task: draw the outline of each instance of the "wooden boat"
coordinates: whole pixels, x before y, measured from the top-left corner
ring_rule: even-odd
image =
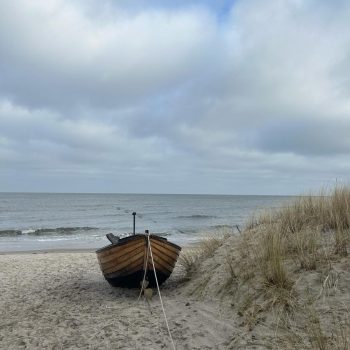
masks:
[[[113,286],[134,288],[139,287],[144,275],[144,271],[146,268],[146,278],[148,279],[150,288],[156,286],[151,256],[148,252],[148,260],[146,262],[148,246],[147,234],[136,234],[120,239],[110,234],[106,236],[111,242],[111,244],[96,251],[100,267],[105,278]],[[173,270],[181,249],[178,245],[170,242],[165,238],[151,234],[150,241],[158,282],[160,285],[169,277]]]

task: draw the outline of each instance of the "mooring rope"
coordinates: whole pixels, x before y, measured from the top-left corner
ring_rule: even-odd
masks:
[[[160,300],[162,309],[164,315],[165,321],[170,339],[174,350],[176,350],[175,344],[173,340],[168,322],[164,307],[161,295],[157,277],[156,271],[154,263],[153,255],[152,250],[150,238],[150,234],[148,232],[147,240],[148,238],[148,244],[152,262],[154,274],[157,287]]]
[[[141,288],[137,301],[138,302],[140,300],[142,293],[145,288],[145,281],[147,270],[149,255],[149,245],[147,248],[146,260],[144,262],[144,273],[142,281]]]

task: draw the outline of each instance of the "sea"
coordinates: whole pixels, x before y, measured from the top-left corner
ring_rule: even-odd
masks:
[[[165,237],[169,240],[182,246],[189,245],[197,242],[204,237],[225,233],[236,234],[252,215],[257,215],[261,211],[286,205],[294,197],[286,196],[252,196],[230,195],[194,195],[162,194],[74,194],[52,193],[0,193],[0,252],[73,249],[95,249],[105,246],[108,242],[105,235],[111,232],[118,236],[123,236],[131,234],[133,230],[133,212],[136,212],[136,233],[143,233],[147,230]]]

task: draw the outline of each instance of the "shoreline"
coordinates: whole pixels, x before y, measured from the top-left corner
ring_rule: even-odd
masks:
[[[80,253],[95,253],[97,250],[103,248],[101,247],[97,247],[95,248],[60,248],[44,249],[24,250],[4,251],[0,251],[0,256],[3,255],[28,255],[45,254],[49,254],[62,253],[60,254],[69,253],[73,253],[71,254]],[[197,242],[188,243],[185,245],[181,246],[182,250],[182,252],[187,250],[196,248],[200,245],[200,241]],[[106,246],[108,245],[107,243]]]
[[[58,254],[73,253],[71,254],[80,253],[95,253],[96,249],[85,248],[77,249],[76,248],[72,249],[67,248],[65,249],[46,249],[34,250],[14,251],[6,251],[0,252],[0,256],[3,255],[33,255],[40,254],[38,255],[45,254],[53,254],[60,253]]]

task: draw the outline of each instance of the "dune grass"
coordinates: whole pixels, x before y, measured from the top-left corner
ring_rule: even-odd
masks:
[[[262,216],[257,219],[257,224],[269,222],[275,222],[279,224],[282,233],[294,233],[306,228],[320,229],[324,231],[330,230],[341,231],[349,230],[350,226],[350,188],[346,186],[339,186],[330,191],[323,190],[315,195],[309,195],[300,197],[288,206]]]
[[[347,256],[349,247],[350,237],[350,188],[345,186],[338,186],[334,190],[327,192],[323,190],[316,196],[311,195],[300,197],[292,203],[286,207],[260,215],[261,216],[254,220],[254,226],[259,228],[263,231],[272,231],[275,233],[270,233],[270,244],[263,246],[268,255],[270,250],[274,250],[275,239],[281,240],[280,236],[282,237],[284,247],[283,251],[285,256],[291,256],[298,260],[301,268],[310,269],[315,269],[317,261],[321,259],[320,249],[331,242],[333,249],[332,253],[342,256]],[[252,228],[252,220],[248,226]]]
[[[326,301],[339,293],[338,286],[341,275],[334,266],[342,261],[350,266],[348,258],[350,239],[350,187],[338,186],[330,191],[321,190],[317,195],[301,196],[285,207],[264,212],[258,216],[251,216],[240,235],[234,237],[212,238],[203,242],[198,249],[183,255],[179,260],[186,272],[186,280],[192,283],[191,291],[203,293],[217,297],[218,293],[231,300],[232,310],[237,313],[249,331],[265,320],[271,312],[277,315],[275,319],[275,338],[281,340],[277,335],[282,326],[281,318],[286,319],[283,340],[289,348],[294,348],[317,349],[350,349],[350,331],[349,320],[344,317],[344,310],[338,305],[332,312],[338,312],[331,321],[328,314],[321,314],[318,303],[322,300],[326,305]],[[303,278],[312,280],[313,276],[319,276],[317,291],[298,286]]]

